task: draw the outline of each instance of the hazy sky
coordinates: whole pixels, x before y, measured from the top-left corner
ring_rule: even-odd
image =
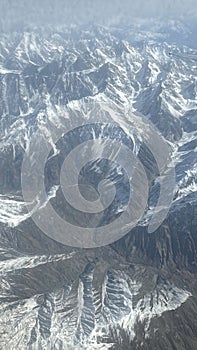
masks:
[[[14,24],[23,23],[27,24],[32,22],[36,24],[59,24],[82,23],[87,23],[91,22],[103,24],[110,24],[125,19],[129,20],[133,17],[143,17],[156,16],[172,18],[183,17],[197,17],[197,0],[104,0],[32,0],[0,0],[0,18],[4,26],[11,26]]]

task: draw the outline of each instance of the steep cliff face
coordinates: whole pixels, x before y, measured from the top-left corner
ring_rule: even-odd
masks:
[[[131,349],[196,349],[197,343],[196,305],[197,237],[196,156],[197,114],[197,78],[196,61],[188,58],[187,53],[197,55],[195,50],[170,44],[162,31],[162,38],[152,32],[150,40],[143,40],[144,28],[138,28],[138,35],[132,36],[128,28],[93,28],[58,29],[45,32],[41,30],[1,35],[0,52],[0,198],[0,311],[0,348],[5,349]],[[48,237],[37,227],[32,218],[36,210],[41,210],[50,201],[61,216],[84,226],[90,221],[92,225],[96,222],[89,216],[73,214],[65,203],[60,189],[59,171],[66,153],[89,138],[93,140],[105,138],[117,140],[128,146],[131,151],[138,156],[145,169],[149,186],[149,198],[144,215],[136,226],[122,238],[108,246],[93,249],[83,249],[68,247]],[[176,186],[172,203],[166,219],[154,233],[148,233],[148,226],[157,203],[160,190],[158,180],[160,175],[157,162],[145,143],[148,130],[142,129],[142,116],[155,125],[170,148],[169,170],[173,161],[176,172]],[[119,217],[128,201],[129,188],[125,172],[114,164],[102,163],[95,150],[98,159],[82,169],[79,177],[81,194],[97,196],[98,182],[102,180],[101,173],[115,182],[117,193],[114,204],[98,221],[102,224]],[[45,183],[47,196],[43,198],[41,193],[36,194],[37,207],[27,211],[29,204],[22,197],[21,174],[24,155],[30,148],[31,141],[37,130],[52,149],[45,166]],[[49,131],[56,128],[59,132],[65,123],[70,131],[81,115],[90,127],[74,129],[65,139],[62,135],[55,144]],[[88,181],[92,190],[87,193],[83,190]],[[179,56],[168,56],[171,51]],[[101,123],[94,128],[93,122]],[[32,162],[37,158],[32,154]]]

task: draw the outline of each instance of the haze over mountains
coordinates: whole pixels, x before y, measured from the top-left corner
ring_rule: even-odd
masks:
[[[19,30],[13,33],[2,33],[0,43],[0,111],[1,117],[0,170],[0,220],[1,224],[0,247],[1,256],[0,267],[1,274],[0,297],[1,307],[0,327],[1,333],[0,342],[2,349],[132,349],[174,349],[195,350],[197,345],[196,302],[197,235],[196,158],[197,112],[197,61],[189,59],[189,55],[197,55],[191,28],[180,21],[148,21],[140,20],[127,25],[105,27],[98,25],[68,28],[64,27]],[[47,131],[47,122],[59,128],[65,123],[72,124],[79,113],[90,123],[99,115],[99,123],[104,122],[108,113],[112,124],[115,120],[115,115],[119,115],[120,140],[132,139],[132,132],[124,126],[132,125],[134,112],[136,129],[140,129],[141,114],[155,125],[171,148],[171,160],[175,162],[176,176],[176,185],[173,202],[167,217],[158,230],[150,235],[147,231],[147,226],[155,206],[158,193],[157,179],[158,171],[153,157],[144,145],[139,132],[135,136],[136,151],[145,167],[150,184],[150,195],[148,208],[138,226],[121,239],[111,245],[94,249],[79,249],[65,246],[46,236],[34,223],[23,199],[21,185],[21,168],[24,152],[28,149],[32,136],[38,129],[48,143],[54,146]],[[56,209],[62,210],[61,194],[58,187],[57,164],[54,160],[45,171],[48,197],[44,199],[38,193],[37,210],[41,210],[49,199]],[[98,172],[100,163],[95,162],[93,184]],[[125,201],[126,192],[122,191],[121,204]],[[180,57],[169,56],[169,52],[177,53]],[[117,214],[121,207],[117,205],[113,213]],[[93,137],[99,138],[100,134],[94,130]],[[67,143],[62,142],[64,150],[70,147]],[[82,131],[78,136],[80,140],[85,137]],[[74,132],[70,140],[75,144]],[[108,106],[107,113],[103,106]]]
[[[161,0],[132,0],[134,1],[125,0],[121,1],[117,0],[108,0],[107,2],[103,0],[94,0],[93,2],[89,0],[76,0],[72,1],[66,0],[58,0],[54,2],[51,0],[43,0],[41,4],[40,1],[36,0],[34,2],[22,0],[17,1],[17,3],[12,0],[8,1],[2,0],[0,4],[0,21],[3,30],[5,30],[27,26],[31,25],[42,26],[46,27],[48,25],[79,25],[96,24],[109,26],[110,25],[116,25],[120,23],[129,24],[136,18],[151,19],[159,18],[165,22],[170,19],[180,19],[187,24],[191,22],[196,23],[197,13],[195,0],[172,0],[174,1],[167,0],[164,2]]]

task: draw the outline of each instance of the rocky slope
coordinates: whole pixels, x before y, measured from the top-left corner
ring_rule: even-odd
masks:
[[[166,33],[159,28],[160,36],[151,28],[149,37],[145,39],[144,33],[148,28],[105,28],[96,26],[89,28],[61,28],[21,32],[1,35],[0,46],[0,140],[0,220],[1,224],[0,237],[0,300],[1,304],[0,347],[4,349],[132,349],[196,349],[197,343],[196,305],[197,222],[196,187],[197,81],[197,62],[186,55],[197,55],[195,49],[173,44]],[[79,249],[66,246],[48,237],[36,226],[31,217],[32,213],[27,211],[21,188],[21,170],[24,153],[29,149],[32,137],[38,130],[56,153],[56,147],[47,126],[60,129],[65,122],[71,127],[80,114],[90,123],[94,122],[105,123],[109,115],[111,123],[119,121],[120,130],[107,129],[110,138],[117,137],[124,143],[130,143],[130,147],[139,157],[145,168],[150,186],[150,196],[147,210],[139,224],[124,237],[111,245],[94,249]],[[153,233],[148,233],[147,227],[158,197],[158,169],[154,156],[147,148],[141,136],[147,130],[141,130],[141,114],[155,125],[169,144],[176,171],[176,187],[173,201],[168,216],[160,227]],[[57,191],[51,192],[54,185],[59,185],[57,171],[62,155],[56,160],[48,161],[45,174],[48,197],[45,201],[51,201],[56,209],[62,210],[61,194]],[[121,200],[124,205],[127,200],[127,187],[121,187]],[[76,134],[72,133],[69,145],[76,146]],[[87,139],[82,130],[77,136],[81,140]],[[38,195],[39,211],[43,204],[43,199]],[[110,215],[118,215],[119,205]],[[98,138],[102,131],[95,129],[94,133]],[[85,218],[78,217],[79,222],[85,224]],[[64,150],[67,146],[63,140],[60,144]],[[128,127],[135,128],[135,132],[129,132]],[[180,56],[169,56],[170,51]],[[116,173],[117,185],[121,180]],[[96,163],[96,174],[99,169]],[[97,179],[94,173],[93,182]]]

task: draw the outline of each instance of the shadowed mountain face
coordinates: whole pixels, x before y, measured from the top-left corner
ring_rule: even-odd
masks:
[[[197,296],[196,292],[197,252],[197,188],[196,147],[197,125],[197,62],[190,58],[197,56],[197,52],[185,46],[171,44],[181,27],[184,39],[187,33],[182,25],[174,22],[164,31],[161,24],[148,30],[145,26],[112,28],[94,27],[84,28],[28,31],[1,35],[0,46],[0,235],[0,349],[58,349],[142,349],[197,350]],[[83,167],[79,177],[79,190],[88,201],[98,197],[98,184],[104,177],[114,182],[117,193],[111,206],[96,218],[73,211],[64,198],[60,186],[59,174],[65,155],[88,139],[92,140],[105,138],[121,142],[137,155],[145,170],[149,185],[149,198],[145,213],[137,225],[121,239],[107,246],[91,249],[72,248],[51,239],[38,228],[31,217],[36,210],[41,212],[49,201],[61,217],[82,227],[116,221],[128,203],[130,189],[127,173],[113,162],[101,161],[96,149],[97,159]],[[176,184],[174,198],[167,217],[155,232],[149,234],[147,228],[157,202],[160,189],[158,183],[159,174],[156,160],[141,137],[147,130],[129,132],[127,126],[135,125],[135,130],[140,130],[142,115],[157,128],[170,147],[171,153],[167,166],[173,161],[176,173]],[[28,212],[27,207],[30,203],[25,202],[22,195],[21,172],[24,155],[30,149],[31,141],[37,131],[52,148],[44,168],[46,196],[42,198],[42,193],[36,193],[37,207]],[[67,136],[62,135],[56,144],[53,140],[49,130],[60,130],[66,124],[70,132]],[[88,127],[73,129],[79,115],[83,117]],[[54,225],[54,238],[58,230]],[[169,57],[169,51],[176,54]],[[95,128],[92,123],[99,123]]]

